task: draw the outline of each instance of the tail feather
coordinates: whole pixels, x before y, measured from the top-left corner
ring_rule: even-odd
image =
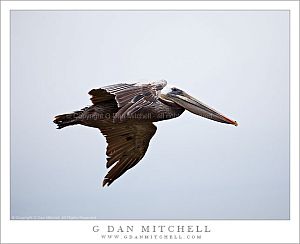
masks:
[[[59,129],[63,128],[67,126],[79,124],[80,122],[80,115],[88,108],[86,107],[80,111],[76,111],[72,113],[59,115],[55,116],[54,120],[53,121],[56,125],[57,123],[57,129]]]

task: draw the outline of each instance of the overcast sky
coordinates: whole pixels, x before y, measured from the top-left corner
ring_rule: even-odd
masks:
[[[11,11],[11,217],[16,218],[35,216],[46,217],[87,217],[103,219],[289,219],[289,16],[287,11],[110,11]],[[93,88],[125,81],[155,80],[164,79],[238,122],[239,127],[213,122],[185,111],[179,118],[156,123],[158,129],[145,156],[140,163],[122,176],[109,187],[101,188],[103,178],[106,174],[106,141],[97,129],[75,125],[58,131],[52,121],[55,115],[74,111],[91,104],[88,93]]]

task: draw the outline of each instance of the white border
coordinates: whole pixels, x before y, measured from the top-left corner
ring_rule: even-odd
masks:
[[[92,232],[92,226],[97,225],[101,226],[114,225],[133,225],[139,229],[141,224],[146,225],[158,224],[163,225],[208,225],[213,232],[204,234],[202,240],[184,240],[184,242],[227,243],[299,243],[299,1],[293,1],[188,1],[146,1],[142,2],[134,1],[103,1],[99,2],[91,1],[51,1],[45,2],[27,1],[1,2],[1,131],[1,227],[2,243],[79,243],[120,242],[120,240],[104,240],[100,238],[100,234]],[[10,184],[9,172],[10,152],[10,136],[9,132],[10,126],[10,94],[10,75],[9,71],[10,57],[10,10],[18,10],[48,9],[59,10],[85,10],[89,9],[116,10],[142,10],[165,10],[203,9],[211,10],[290,10],[291,41],[290,54],[291,66],[290,70],[291,118],[291,131],[290,135],[291,151],[291,220],[267,221],[263,220],[255,221],[222,220],[216,221],[205,220],[201,221],[102,221],[95,220],[67,221],[37,221],[11,221],[9,216],[10,198],[9,188]],[[183,240],[174,240],[152,239],[144,242],[152,243],[156,242],[163,243],[181,243]],[[141,243],[143,240],[122,239],[123,243]]]

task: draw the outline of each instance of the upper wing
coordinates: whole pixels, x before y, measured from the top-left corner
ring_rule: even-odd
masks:
[[[150,105],[157,101],[159,98],[160,91],[168,84],[165,80],[160,80],[162,81],[153,82],[146,84],[141,84],[137,83],[133,84],[118,84],[104,87],[99,89],[94,89],[88,93],[93,96],[91,99],[94,104],[99,102],[104,101],[113,96],[116,101],[118,105],[119,109],[115,116],[115,120],[122,120],[138,111],[142,108]]]
[[[108,157],[106,167],[108,168],[114,165],[105,177],[103,181],[103,185],[104,187],[107,183],[108,187],[112,182],[118,178],[128,170],[134,166],[142,159],[146,152],[150,141],[156,131],[156,126],[151,123],[138,123],[134,124],[130,123],[117,123],[117,124],[110,122],[100,128],[101,132],[106,138],[108,144],[106,153]]]
[[[91,100],[93,104],[97,104],[102,102],[110,100],[115,99],[115,93],[119,91],[127,89],[132,87],[136,84],[131,84],[119,83],[121,84],[117,84],[97,89],[91,89],[93,90],[89,91],[89,95],[92,95]]]

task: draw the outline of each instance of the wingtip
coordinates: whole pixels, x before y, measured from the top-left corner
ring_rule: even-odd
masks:
[[[110,179],[106,178],[103,180],[102,187],[108,186],[107,187],[111,184]]]
[[[92,89],[87,93],[92,96],[95,94],[96,90],[97,89]]]

